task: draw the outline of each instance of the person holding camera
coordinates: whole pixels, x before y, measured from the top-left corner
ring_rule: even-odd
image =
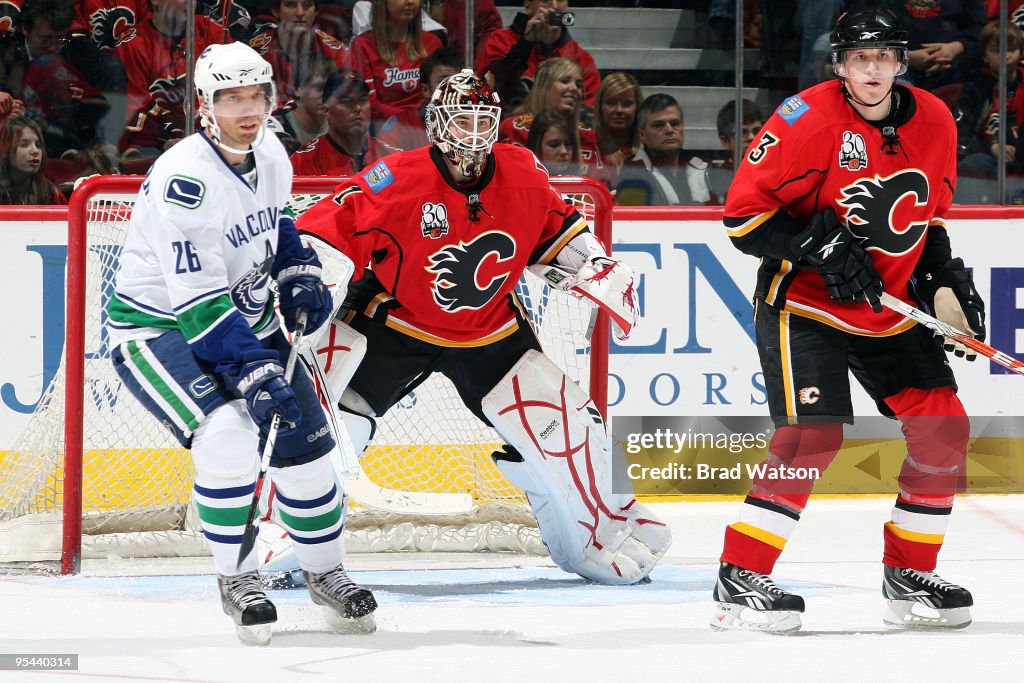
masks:
[[[571,37],[569,27],[575,24],[575,15],[569,11],[569,0],[524,0],[524,11],[517,13],[510,26],[491,34],[478,52],[475,68],[499,95],[505,112],[511,112],[524,101],[533,84],[534,75],[539,64],[552,57],[564,57],[576,62],[583,69],[584,81],[583,104],[592,107],[601,79],[597,66],[590,54]]]

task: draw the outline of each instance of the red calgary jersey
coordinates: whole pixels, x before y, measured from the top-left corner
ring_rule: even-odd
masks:
[[[581,163],[579,173],[585,175],[593,175],[600,178],[602,174],[597,170],[603,168],[603,160],[599,150],[595,131],[581,122],[578,127],[580,146],[580,155]],[[521,114],[501,121],[499,125],[499,141],[526,147],[533,118],[533,114]]]
[[[248,44],[272,65],[278,101],[277,108],[281,109],[290,101],[296,99],[296,90],[303,84],[296,82],[295,66],[282,49],[279,40],[274,37],[279,25],[269,22],[261,25]],[[342,42],[320,29],[313,29],[310,34],[310,52],[322,54],[341,68],[349,67],[349,54]]]
[[[128,82],[127,91],[128,102],[126,127],[119,144],[119,149],[154,147],[163,137],[184,137],[184,111],[185,77],[192,70],[185,57],[185,35],[175,38],[160,33],[149,20],[138,25],[136,36],[116,49],[115,55],[125,64]],[[208,45],[222,43],[224,37],[221,27],[205,16],[198,15],[194,17],[195,35],[195,56],[199,56]]]
[[[909,302],[908,283],[922,254],[928,229],[945,229],[944,215],[951,205],[956,176],[956,130],[950,111],[939,99],[920,89],[897,86],[896,125],[890,127],[887,141],[882,129],[859,116],[840,91],[840,81],[834,80],[813,87],[785,101],[769,119],[747,151],[727,194],[724,223],[736,245],[759,239],[758,230],[774,230],[773,217],[782,210],[803,226],[829,206],[862,242],[890,294]],[[888,310],[876,315],[866,303],[842,304],[831,301],[819,273],[812,267],[765,256],[759,270],[757,296],[769,304],[858,335],[891,335],[913,326],[902,315]]]
[[[419,108],[425,100],[420,88],[420,66],[423,60],[412,60],[408,58],[404,43],[394,43],[397,64],[389,65],[380,56],[373,31],[368,31],[357,36],[352,42],[353,62],[368,84],[372,118],[376,121],[385,121],[394,115],[400,124],[419,125]],[[441,47],[441,40],[431,33],[423,33],[423,46],[428,56]]]
[[[496,143],[483,177],[470,189],[455,185],[439,152],[432,146],[393,154],[337,188],[334,196],[323,200],[299,218],[299,231],[317,235],[351,257],[356,266],[355,280],[368,264],[383,289],[364,310],[366,315],[385,320],[386,325],[409,336],[443,346],[474,347],[492,343],[516,332],[524,314],[514,290],[523,271],[531,263],[548,263],[575,236],[588,229],[585,219],[550,186],[548,175],[527,149]]]
[[[319,175],[342,176],[355,174],[387,155],[399,151],[383,143],[373,136],[369,136],[360,155],[353,156],[344,151],[328,134],[324,134],[296,151],[290,158],[293,168],[294,175],[314,176]]]

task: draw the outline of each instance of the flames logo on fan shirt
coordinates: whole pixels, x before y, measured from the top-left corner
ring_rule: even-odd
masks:
[[[134,38],[136,34],[136,16],[132,10],[123,6],[98,9],[90,15],[89,20],[93,42],[102,50],[110,51]]]
[[[873,248],[894,256],[905,254],[913,249],[925,233],[931,216],[929,207],[930,189],[927,177],[918,169],[907,169],[884,178],[877,176],[861,178],[841,190],[842,196],[837,200],[838,205],[846,209],[846,223],[853,234],[866,240],[866,247]]]
[[[18,5],[12,2],[4,1],[0,3],[0,38],[5,38],[15,33],[15,26],[20,15],[20,9]]]
[[[401,69],[397,67],[389,67],[385,69],[385,78],[381,87],[388,87],[394,85],[400,84],[403,90],[409,93],[413,92],[418,88],[419,80],[419,67],[407,69]]]
[[[468,243],[461,242],[444,247],[429,257],[430,265],[425,269],[436,275],[431,285],[434,300],[444,311],[455,312],[461,309],[480,309],[490,302],[512,274],[506,269],[506,262],[515,255],[516,245],[512,237],[503,232],[490,231],[480,235]]]

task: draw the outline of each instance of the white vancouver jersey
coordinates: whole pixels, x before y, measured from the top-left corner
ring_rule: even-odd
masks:
[[[236,310],[250,327],[261,339],[278,328],[270,297],[271,270],[278,247],[280,213],[290,196],[292,169],[282,144],[269,132],[254,150],[258,181],[255,191],[228,165],[205,136],[197,133],[181,141],[157,159],[141,188],[133,210],[116,277],[115,290],[109,308],[109,327],[112,344],[155,337],[169,329],[178,329],[191,344],[199,342]]]

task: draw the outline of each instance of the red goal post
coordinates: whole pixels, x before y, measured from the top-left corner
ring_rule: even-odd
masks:
[[[64,446],[65,459],[63,469],[62,544],[60,556],[60,571],[64,574],[78,573],[82,557],[83,509],[83,430],[85,422],[86,351],[87,289],[87,263],[90,247],[88,230],[90,204],[98,196],[127,197],[124,204],[115,204],[113,217],[108,210],[106,218],[126,222],[130,214],[130,204],[144,178],[140,176],[98,176],[86,180],[73,194],[69,205],[65,358],[66,364]],[[596,235],[610,251],[612,228],[612,199],[605,187],[592,179],[579,177],[552,177],[552,186],[583,212]],[[606,415],[608,368],[609,330],[607,316],[602,313],[596,316],[589,348],[589,392],[597,406]],[[329,194],[342,178],[295,178],[292,194]]]

